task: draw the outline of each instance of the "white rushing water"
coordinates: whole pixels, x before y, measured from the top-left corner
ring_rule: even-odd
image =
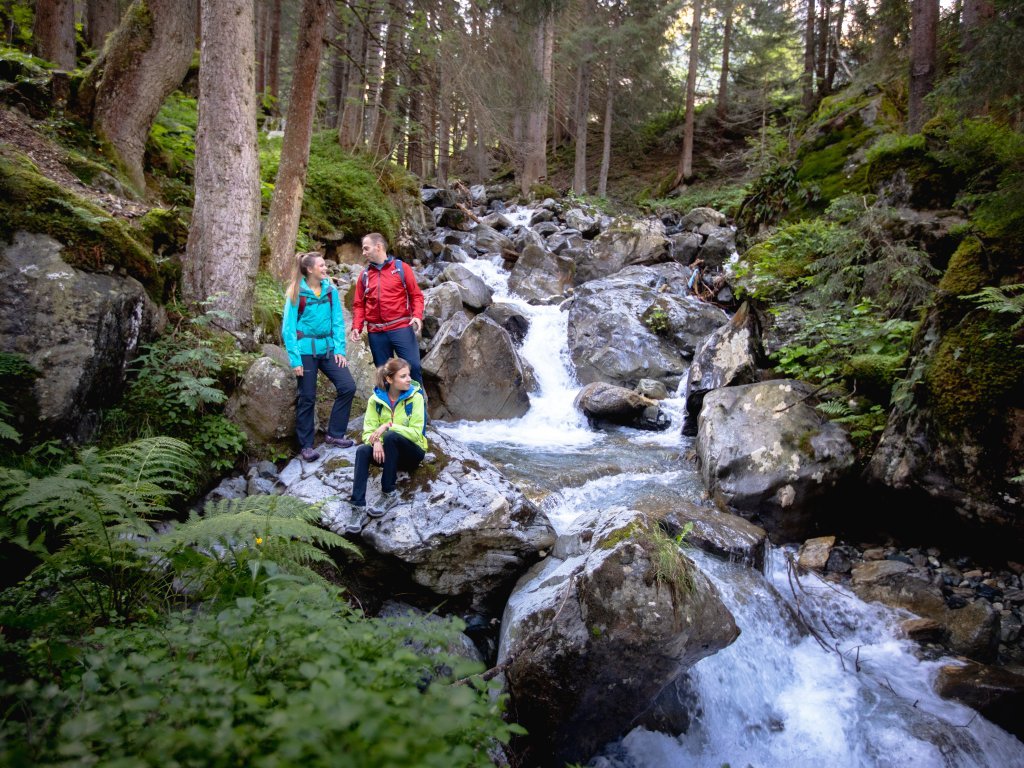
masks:
[[[916,766],[943,768],[1024,768],[1024,744],[969,709],[938,697],[931,689],[938,668],[955,660],[922,661],[915,656],[917,645],[899,637],[898,622],[908,614],[863,602],[846,590],[810,575],[800,577],[801,588],[791,586],[785,550],[775,550],[768,559],[767,575],[693,551],[688,553],[717,586],[742,632],[734,644],[695,665],[688,674],[696,702],[687,734],[669,735],[636,729],[619,742],[609,745],[596,763],[614,768],[842,768]],[[703,486],[693,464],[680,457],[692,448],[692,441],[679,435],[683,403],[679,393],[661,405],[673,418],[673,426],[661,434],[620,428],[595,433],[571,405],[579,389],[566,346],[567,313],[555,307],[534,307],[508,294],[508,274],[496,263],[480,260],[465,264],[495,289],[495,300],[513,303],[530,321],[530,330],[519,353],[533,366],[540,388],[524,418],[504,421],[440,423],[436,426],[493,460],[516,482],[533,490],[556,529],[563,532],[581,510],[624,505],[645,509],[683,499],[700,503]]]

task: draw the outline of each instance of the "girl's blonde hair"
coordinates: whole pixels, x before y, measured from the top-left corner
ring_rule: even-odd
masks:
[[[293,276],[290,284],[286,292],[287,297],[293,305],[299,302],[298,301],[301,279],[309,274],[309,272],[318,258],[322,258],[322,254],[316,251],[296,254],[293,270]]]
[[[388,378],[393,376],[403,369],[411,369],[410,364],[402,358],[398,357],[390,358],[384,365],[377,368],[375,385],[380,389],[387,390],[388,386]]]

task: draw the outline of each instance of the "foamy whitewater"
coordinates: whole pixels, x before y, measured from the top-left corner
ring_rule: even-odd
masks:
[[[590,764],[604,768],[855,768],[868,767],[1024,768],[1024,744],[970,709],[938,697],[931,688],[939,667],[955,660],[922,661],[915,656],[916,644],[898,637],[898,622],[910,614],[864,603],[847,590],[809,575],[800,576],[800,587],[791,581],[785,548],[770,551],[765,575],[739,564],[729,564],[692,549],[687,553],[716,585],[742,632],[736,643],[696,664],[687,673],[696,697],[687,734],[668,735],[637,728],[620,741],[609,745]],[[619,427],[596,433],[571,405],[579,390],[567,348],[567,313],[551,306],[532,306],[508,293],[508,275],[498,263],[478,259],[465,265],[495,289],[495,300],[513,303],[531,322],[520,353],[535,371],[540,391],[531,395],[529,412],[520,419],[480,422],[435,423],[436,427],[466,443],[491,460],[541,504],[557,531],[563,531],[582,510],[620,506],[649,509],[702,500],[703,488],[693,463],[682,458],[692,447],[692,440],[680,436],[683,403],[680,391],[660,405],[674,422],[667,431],[658,434]]]

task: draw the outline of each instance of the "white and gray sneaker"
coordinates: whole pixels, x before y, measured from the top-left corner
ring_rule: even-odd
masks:
[[[351,534],[359,534],[361,531],[366,519],[366,505],[360,506],[349,504],[350,512],[350,517],[345,529],[346,533]]]

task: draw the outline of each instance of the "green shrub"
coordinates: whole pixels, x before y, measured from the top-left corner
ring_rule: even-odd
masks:
[[[644,209],[656,212],[666,210],[672,210],[684,214],[698,207],[710,207],[731,216],[735,215],[748,192],[748,187],[742,184],[712,187],[703,185],[694,187],[678,197],[642,200],[638,202]]]
[[[198,111],[196,99],[176,90],[167,98],[157,114],[148,137],[145,152],[145,161],[152,171],[164,201],[187,208],[192,208],[195,147],[195,136],[198,119]]]
[[[739,280],[738,285],[743,291],[755,298],[765,300],[781,298],[809,285],[811,281],[810,267],[814,261],[836,249],[846,234],[843,228],[822,219],[811,219],[787,226],[773,233],[765,240],[753,246],[743,254],[734,269]]]

